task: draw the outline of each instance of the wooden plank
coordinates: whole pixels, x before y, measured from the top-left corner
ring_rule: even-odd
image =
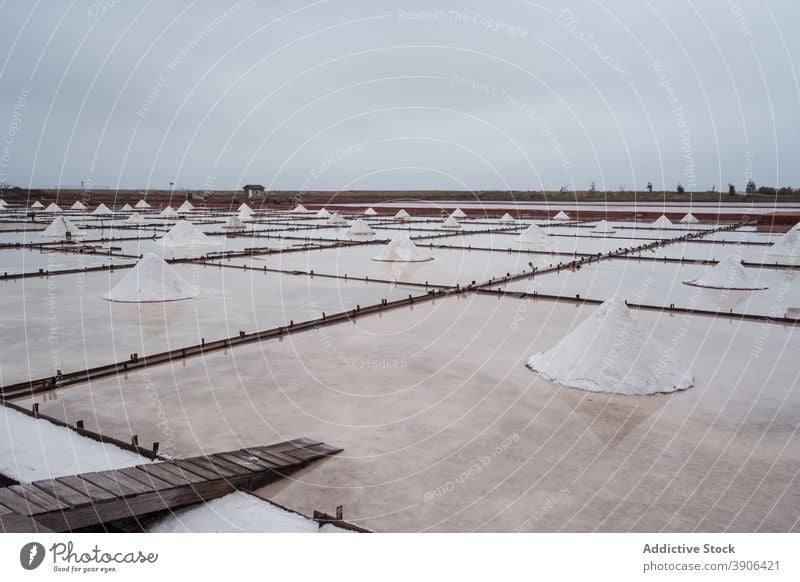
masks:
[[[88,496],[73,489],[53,479],[34,482],[33,485],[41,489],[62,502],[70,506],[75,506],[90,503],[92,500]]]
[[[168,483],[172,486],[182,486],[191,483],[185,478],[177,475],[162,468],[160,463],[149,464],[137,465],[136,468]]]
[[[216,456],[211,455],[206,457],[196,458],[191,459],[191,460],[199,463],[204,461],[215,467],[220,471],[227,471],[232,476],[248,475],[249,471],[236,464],[230,462]]]
[[[153,486],[157,489],[168,489],[174,486],[170,483],[134,467],[129,468],[119,469],[118,472],[122,473],[144,484]]]
[[[341,452],[344,450],[324,443],[320,443],[320,444],[284,452],[284,454],[292,456],[303,461],[307,461]]]
[[[268,467],[272,469],[279,469],[284,467],[285,463],[278,461],[275,457],[271,457],[269,454],[265,454],[254,449],[243,449],[242,451],[249,455],[257,457],[261,463]]]
[[[81,477],[85,480],[89,481],[102,488],[118,496],[128,496],[137,494],[137,491],[127,487],[116,480],[104,475],[95,472],[95,473],[82,474]]]
[[[38,521],[57,532],[69,531],[127,518],[138,518],[157,511],[174,510],[187,505],[216,498],[234,491],[236,486],[226,480],[214,480],[204,484],[179,487],[137,495],[133,497],[110,500],[88,506],[81,506],[69,510],[44,513],[35,516]]]
[[[201,468],[217,475],[221,478],[228,478],[235,477],[236,473],[219,466],[214,465],[207,457],[194,457],[188,460],[193,464]],[[183,461],[179,463],[183,466]]]
[[[286,441],[282,443],[278,443],[258,448],[276,452],[282,452],[302,447],[306,447],[321,444],[321,441],[316,440],[305,437],[294,439],[290,441]]]
[[[202,478],[210,480],[223,478],[217,471],[212,471],[202,467],[188,460],[175,460],[174,463],[186,472],[190,472]]]
[[[144,484],[116,470],[110,470],[108,471],[99,472],[96,474],[104,476],[122,485],[138,494],[155,491],[157,488],[151,484]]]
[[[292,466],[298,464],[299,461],[296,458],[285,455],[285,454],[259,447],[255,448],[249,449],[253,454],[267,460],[270,460],[282,467]]]
[[[0,503],[12,510],[16,513],[27,516],[45,511],[42,507],[24,497],[21,496],[7,488],[0,488]]]
[[[50,495],[44,491],[28,483],[16,485],[7,488],[10,490],[42,507],[47,511],[52,511],[66,508],[68,505],[61,502],[56,498]]]
[[[116,495],[88,481],[84,480],[78,476],[66,476],[55,479],[59,482],[79,492],[84,494],[91,499],[93,503],[99,501],[113,499]]]
[[[4,515],[15,514],[16,512],[1,504],[0,505],[0,515]]]
[[[189,483],[201,483],[208,480],[196,474],[183,469],[175,463],[166,462],[159,465],[162,470],[173,473],[174,475],[183,479]]]
[[[238,453],[217,453],[214,456],[236,464],[251,472],[259,472],[270,469],[272,468],[267,466],[256,457],[250,455]]]

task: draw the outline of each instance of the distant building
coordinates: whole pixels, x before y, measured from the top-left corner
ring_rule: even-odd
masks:
[[[249,184],[242,187],[248,199],[260,199],[264,197],[265,193],[265,186],[258,184]]]
[[[190,191],[186,191],[186,200],[195,200],[204,201],[206,198],[206,194],[202,192]]]

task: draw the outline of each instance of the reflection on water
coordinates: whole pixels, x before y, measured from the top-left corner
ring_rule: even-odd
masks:
[[[165,335],[170,327],[179,320],[188,308],[189,302],[181,301],[173,301],[171,302],[136,303],[115,303],[112,316],[121,316],[128,322],[139,328],[143,336],[160,336]]]
[[[717,289],[701,287],[697,287],[698,291],[698,295],[702,302],[706,303],[721,311],[731,311],[740,312],[738,308],[748,303],[750,299],[756,291],[733,290]]]

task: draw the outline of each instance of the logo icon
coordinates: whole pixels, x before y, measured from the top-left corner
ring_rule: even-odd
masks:
[[[20,562],[23,568],[27,570],[33,570],[40,566],[45,557],[45,549],[43,545],[37,542],[30,542],[23,546],[20,552]]]

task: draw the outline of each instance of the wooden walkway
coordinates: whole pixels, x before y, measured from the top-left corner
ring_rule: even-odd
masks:
[[[0,518],[17,515],[26,516],[56,532],[67,532],[124,519],[137,518],[163,510],[170,510],[223,496],[239,488],[251,490],[278,479],[318,458],[339,453],[343,450],[307,437],[276,444],[178,460],[150,463],[122,469],[68,476],[0,488]]]

